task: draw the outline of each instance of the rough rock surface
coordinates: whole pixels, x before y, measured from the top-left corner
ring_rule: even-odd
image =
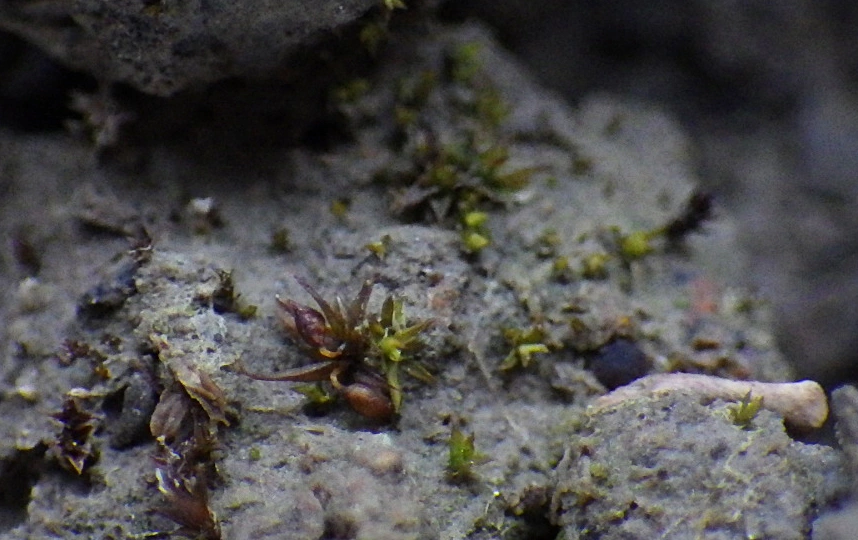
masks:
[[[811,508],[848,487],[839,453],[828,447],[795,443],[784,430],[781,417],[762,409],[748,426],[738,426],[731,418],[730,405],[717,401],[704,406],[694,394],[677,392],[665,396],[632,400],[617,407],[588,416],[586,427],[574,437],[569,451],[557,469],[557,490],[553,498],[558,522],[565,527],[566,538],[697,538],[714,539],[753,538],[806,539],[811,531]]]
[[[854,172],[858,166],[858,57],[856,51],[858,9],[853,1],[725,2],[659,0],[643,6],[634,0],[606,3],[595,0],[536,0],[531,2],[484,0],[450,2],[450,11],[461,10],[460,16],[479,16],[496,26],[506,45],[518,53],[539,79],[573,101],[599,90],[658,103],[675,113],[697,143],[702,183],[718,195],[738,221],[740,242],[752,256],[746,280],[763,289],[774,305],[778,342],[801,375],[832,388],[856,376],[858,304],[858,246],[852,233],[856,226]]]
[[[257,78],[277,78],[277,72],[284,70],[284,60],[301,45],[308,45],[323,33],[343,28],[380,4],[379,0],[296,0],[282,1],[256,0],[245,2],[210,0],[192,2],[166,1],[142,2],[134,0],[83,0],[68,2],[60,0],[45,2],[8,2],[0,6],[0,27],[24,37],[73,68],[88,71],[101,80],[127,83],[148,93],[166,95],[233,76]]]
[[[734,286],[742,264],[728,216],[717,216],[672,245],[655,238],[651,252],[632,256],[620,246],[625,234],[659,230],[681,213],[694,187],[687,141],[673,121],[656,110],[596,95],[572,109],[534,84],[478,27],[441,28],[392,42],[374,72],[330,90],[335,137],[321,147],[279,145],[246,152],[191,152],[178,137],[140,143],[118,140],[136,151],[133,166],[113,161],[72,135],[24,136],[0,131],[0,233],[12,242],[0,255],[2,338],[0,417],[0,455],[0,533],[7,538],[124,538],[178,530],[215,537],[215,521],[226,538],[553,538],[557,533],[548,504],[553,469],[586,420],[585,406],[605,389],[593,374],[592,362],[612,362],[621,353],[598,354],[620,338],[650,372],[677,370],[768,380],[789,380],[792,373],[772,344],[766,303]],[[367,278],[377,281],[368,309],[375,314],[388,294],[402,297],[407,319],[434,319],[416,355],[438,379],[430,385],[403,376],[404,401],[399,419],[388,426],[359,417],[343,400],[308,400],[298,384],[258,381],[235,372],[238,359],[251,370],[271,373],[313,362],[282,330],[274,295],[313,304],[292,276],[304,276],[326,298],[351,298]],[[784,471],[799,471],[805,463],[772,416],[762,415],[758,430],[741,436],[776,439]],[[454,427],[473,438],[475,451],[460,470],[451,470],[449,455]],[[770,476],[808,521],[815,509],[805,487]],[[179,516],[169,508],[189,499],[212,509]],[[626,428],[643,436],[663,429],[631,417]],[[713,456],[695,454],[688,466],[709,470]],[[537,343],[519,341],[524,329],[539,327]],[[707,438],[695,415],[684,429]],[[798,534],[807,522],[791,518],[786,527]],[[740,477],[725,480],[732,491],[745,489]],[[151,250],[139,227],[142,223],[153,239]],[[521,353],[521,345],[537,346],[531,357]],[[452,177],[458,190],[444,191]],[[490,241],[475,244],[473,233]]]

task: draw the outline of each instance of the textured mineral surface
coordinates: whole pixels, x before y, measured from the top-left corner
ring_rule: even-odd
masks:
[[[13,32],[38,45],[70,67],[92,73],[101,80],[127,83],[148,93],[164,95],[231,77],[274,78],[285,68],[287,58],[301,46],[307,46],[324,34],[345,28],[380,2],[376,0],[296,0],[282,1],[256,0],[245,2],[210,0],[191,2],[176,1],[84,0],[83,1],[11,2],[0,5],[0,28]]]
[[[588,416],[585,429],[574,436],[568,453],[557,469],[557,490],[553,498],[558,523],[564,525],[566,538],[703,538],[710,539],[759,538],[802,539],[809,536],[813,507],[847,488],[840,454],[828,447],[794,442],[784,430],[781,417],[762,409],[749,424],[737,425],[730,405],[719,400],[705,406],[694,392],[677,391],[665,396],[640,398]]]
[[[126,138],[115,126],[168,118],[177,103],[95,94],[80,100],[79,134],[22,135],[0,130],[0,236],[11,240],[0,256],[2,339],[0,343],[0,533],[5,538],[142,538],[157,534],[197,538],[360,539],[553,539],[560,533],[619,537],[632,529],[649,538],[673,530],[800,537],[834,490],[823,485],[841,470],[835,451],[791,442],[778,417],[763,408],[748,426],[737,426],[721,413],[734,405],[662,398],[593,414],[586,407],[630,367],[635,374],[678,371],[766,381],[791,381],[792,371],[772,344],[766,302],[736,286],[743,263],[728,215],[689,210],[689,201],[706,199],[696,191],[688,141],[673,120],[656,110],[608,96],[590,96],[572,108],[539,87],[477,26],[448,27],[429,22],[422,30],[393,35],[369,69],[338,80],[321,95],[323,114],[298,145],[289,135],[292,117],[268,116],[264,127],[238,107],[212,136],[219,114],[201,116],[193,128]],[[403,396],[400,413],[390,424],[362,418],[345,397],[359,377],[295,382],[256,381],[237,369],[271,374],[338,357],[342,350],[301,346],[313,332],[289,336],[275,296],[317,306],[293,276],[306,280],[335,306],[348,304],[367,279],[374,283],[361,332],[382,317],[388,297],[402,301],[402,327],[431,319],[416,348],[397,358],[398,380],[379,358],[380,338],[360,374]],[[166,94],[179,86],[181,65],[156,46],[152,52],[170,68],[152,89]],[[136,15],[173,25],[185,7],[159,2]],[[283,139],[257,146],[231,123],[244,117],[244,128],[283,132]],[[95,21],[54,9],[69,37]],[[282,32],[250,48],[273,59],[290,35]],[[409,367],[419,361],[432,377],[409,377]],[[353,18],[365,5],[348,2],[340,18]],[[4,5],[5,19],[32,4]],[[220,12],[224,24],[241,26],[243,18]],[[126,76],[139,77],[162,64],[147,64]],[[178,40],[185,27],[157,39]]]

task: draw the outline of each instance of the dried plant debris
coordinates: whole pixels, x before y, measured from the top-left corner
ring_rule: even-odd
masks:
[[[230,422],[228,418],[231,413],[227,400],[221,389],[216,385],[209,375],[187,364],[175,363],[173,374],[189,396],[198,403],[212,422],[229,426]]]
[[[367,418],[383,421],[389,420],[401,409],[402,391],[399,378],[399,369],[424,382],[432,382],[434,378],[425,367],[413,360],[405,362],[408,354],[420,346],[419,334],[432,324],[431,320],[418,321],[411,325],[407,324],[401,300],[389,297],[385,300],[380,315],[368,316],[366,310],[373,286],[371,281],[365,282],[353,300],[347,305],[337,296],[335,303],[329,303],[312,287],[302,279],[295,278],[314,299],[321,311],[288,299],[276,298],[282,310],[281,319],[287,330],[315,363],[274,374],[261,374],[248,371],[240,361],[235,364],[235,370],[256,380],[303,382],[318,382],[327,380],[355,411]]]
[[[219,540],[222,536],[216,514],[209,508],[209,483],[211,474],[209,465],[203,462],[198,462],[191,456],[186,455],[162,445],[158,454],[154,459],[156,464],[155,475],[157,488],[163,498],[164,503],[155,507],[154,511],[169,518],[180,526],[170,534],[200,540]]]
[[[72,197],[75,208],[74,216],[84,231],[93,234],[133,238],[141,236],[142,225],[141,216],[138,209],[112,192],[98,190],[89,184],[84,184]]]
[[[157,487],[165,502],[153,509],[181,526],[171,534],[198,539],[221,539],[220,527],[215,514],[209,507],[209,490],[219,474],[215,463],[219,444],[217,439],[219,423],[228,425],[226,400],[220,390],[209,377],[189,367],[182,375],[182,381],[178,376],[162,393],[149,422],[151,432],[158,442],[158,449],[155,458]]]
[[[93,441],[92,436],[101,424],[101,417],[92,413],[83,406],[83,398],[68,394],[65,399],[61,411],[51,415],[60,425],[60,431],[50,446],[50,451],[63,468],[80,475],[97,461],[99,452]]]
[[[209,489],[218,476],[215,460],[218,447],[218,429],[220,425],[230,425],[235,413],[230,407],[224,394],[210,376],[191,363],[189,355],[170,346],[165,338],[152,336],[151,340],[166,368],[163,378],[168,379],[148,422],[151,433],[158,442],[159,449],[155,458],[157,486],[165,504],[157,506],[155,511],[171,519],[181,527],[171,533],[190,538],[221,539],[220,526],[214,513],[209,507]]]
[[[129,297],[137,293],[135,278],[139,265],[136,261],[126,261],[110,273],[107,278],[91,288],[83,294],[78,303],[78,313],[88,318],[98,318],[107,316],[120,308]]]
[[[226,396],[209,375],[192,364],[192,360],[185,352],[171,346],[165,337],[152,335],[150,339],[157,351],[159,359],[167,366],[178,387],[204,411],[210,421],[216,424],[231,425],[228,417],[233,414],[229,406]],[[170,393],[179,393],[175,385],[170,385],[163,395],[156,409],[156,413],[162,414],[157,410],[162,408],[162,403]]]
[[[170,385],[162,392],[149,420],[149,428],[153,437],[159,440],[170,443],[179,439],[188,421],[192,421],[191,410],[194,404],[178,383]]]
[[[75,339],[65,339],[57,355],[57,360],[61,366],[66,367],[73,365],[78,360],[84,359],[92,362],[95,370],[101,371],[107,369],[102,367],[108,358],[103,352],[84,341]]]

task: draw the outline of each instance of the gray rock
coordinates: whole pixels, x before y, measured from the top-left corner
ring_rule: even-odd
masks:
[[[826,503],[845,488],[842,460],[832,448],[795,442],[785,433],[780,416],[762,409],[746,429],[734,424],[724,401],[704,406],[696,396],[676,393],[655,398],[633,400],[608,411],[591,414],[587,428],[577,434],[557,471],[557,490],[554,496],[554,515],[569,539],[597,537],[606,539],[667,537],[720,539],[745,538],[805,539],[810,531],[812,508]]]
[[[170,0],[150,2],[131,0],[83,0],[74,2],[5,3],[0,9],[0,28],[13,32],[38,45],[71,67],[91,72],[99,79],[124,82],[152,94],[165,95],[232,76],[273,77],[296,47],[309,44],[314,38],[353,22],[380,2],[376,0],[270,1],[239,2],[220,0],[181,2]]]
[[[154,440],[137,430],[150,395],[134,378],[154,372],[156,432],[182,439],[180,405],[193,412],[188,422],[217,423],[217,448],[207,459],[208,505],[226,538],[545,538],[536,527],[552,530],[547,518],[551,473],[572,436],[588,433],[584,406],[603,389],[585,367],[585,354],[618,337],[635,341],[659,371],[679,369],[768,380],[786,380],[792,375],[770,340],[766,307],[732,288],[740,266],[730,220],[721,215],[675,250],[661,244],[650,256],[624,262],[617,253],[616,233],[658,229],[681,211],[694,184],[687,138],[660,112],[601,95],[570,108],[539,87],[478,27],[436,28],[419,38],[393,39],[373,76],[343,88],[331,105],[344,117],[336,129],[344,141],[322,150],[296,145],[227,153],[200,143],[201,152],[183,151],[182,142],[165,138],[150,146],[125,141],[146,158],[133,175],[93,160],[93,149],[65,135],[22,137],[0,131],[2,186],[9,186],[0,199],[0,232],[33,246],[41,260],[36,274],[9,250],[0,251],[0,287],[19,293],[0,296],[1,417],[20,420],[0,423],[0,484],[19,484],[17,496],[0,511],[0,534],[5,538],[126,538],[173,531],[183,524],[151,511],[171,502],[162,489],[182,473]],[[389,293],[402,298],[407,319],[434,319],[416,356],[437,378],[435,385],[402,375],[404,399],[397,425],[377,425],[357,415],[342,399],[325,409],[309,407],[297,384],[260,381],[223,368],[239,360],[251,370],[270,374],[314,362],[281,328],[275,296],[314,303],[291,275],[304,277],[325,298],[351,299],[366,278],[377,281],[367,309],[375,315]],[[516,193],[494,193],[484,205],[491,244],[478,254],[463,254],[462,215],[406,224],[390,208],[393,196],[440,160],[461,181],[478,185],[503,149],[502,175],[534,167],[530,184]],[[134,292],[99,319],[81,321],[74,308],[83,293],[102,283],[116,253],[128,250],[126,222],[144,221],[155,243],[150,258],[133,274]],[[50,416],[71,389],[105,425],[85,442],[99,452],[82,478],[55,472],[57,426]],[[513,349],[503,330],[542,323],[553,348],[505,372],[498,369]],[[453,425],[475,439],[470,473],[451,478],[449,446]],[[799,454],[771,415],[760,414],[762,434],[789,455]],[[663,437],[665,426],[626,414],[625,430],[643,437]],[[53,359],[67,337],[97,352],[58,362]],[[602,276],[584,277],[582,266],[593,254],[611,254]],[[804,509],[809,487],[792,483],[780,495]],[[239,310],[217,303],[230,269]],[[807,522],[773,512],[771,526],[800,531]],[[758,436],[698,414],[691,419],[750,439]],[[127,428],[144,439],[128,447],[109,437]],[[217,212],[188,212],[188,199],[210,201]],[[692,453],[699,467],[718,466],[723,456]],[[744,493],[744,476],[725,481],[725,492]],[[569,276],[554,275],[554,264],[561,255],[568,261]],[[824,465],[810,476],[830,465],[831,449],[812,453]],[[627,475],[624,489],[635,489],[640,480]],[[274,124],[285,133],[293,117]],[[248,305],[258,306],[254,317],[242,315]]]
[[[656,102],[675,111],[698,143],[702,182],[718,193],[739,222],[740,240],[753,257],[745,281],[766,291],[775,308],[777,340],[800,374],[833,387],[855,372],[857,280],[858,248],[854,239],[855,158],[858,141],[858,105],[854,97],[856,71],[856,6],[845,1],[720,2],[660,0],[650,3],[545,0],[529,1],[461,0],[454,8],[489,21],[540,79],[576,101],[595,87]]]

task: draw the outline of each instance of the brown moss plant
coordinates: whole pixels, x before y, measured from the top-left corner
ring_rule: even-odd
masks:
[[[400,411],[402,395],[399,373],[400,369],[424,382],[433,382],[433,376],[416,361],[405,363],[409,353],[420,346],[419,334],[433,324],[431,320],[419,321],[411,326],[407,325],[401,300],[388,296],[379,315],[368,315],[366,311],[373,286],[373,281],[366,281],[352,301],[347,304],[339,297],[331,304],[303,279],[295,277],[297,282],[309,293],[318,306],[318,310],[289,299],[277,298],[281,311],[281,321],[294,340],[314,362],[310,365],[286,370],[275,374],[250,373],[240,361],[234,365],[235,370],[254,379],[268,381],[311,382],[329,381],[334,390],[345,399],[351,408],[363,416],[374,420],[387,421]]]

